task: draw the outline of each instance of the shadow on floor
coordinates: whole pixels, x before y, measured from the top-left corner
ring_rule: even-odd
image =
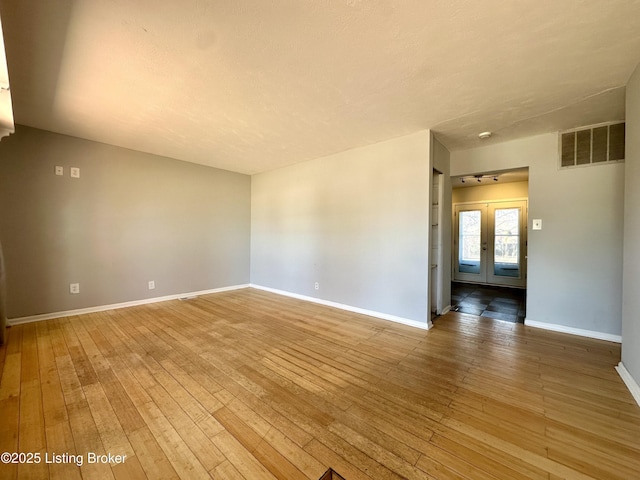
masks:
[[[452,311],[480,316],[515,323],[523,323],[526,315],[526,290],[522,289],[452,282]]]

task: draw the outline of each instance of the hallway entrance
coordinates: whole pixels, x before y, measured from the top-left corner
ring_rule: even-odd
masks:
[[[500,201],[469,204],[456,204],[454,210],[454,280],[522,287],[526,286],[526,201]]]

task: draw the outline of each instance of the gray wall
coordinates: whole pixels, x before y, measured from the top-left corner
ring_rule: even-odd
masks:
[[[263,286],[426,323],[427,318],[430,182],[430,132],[425,131],[411,135],[252,176],[251,283]],[[320,290],[314,290],[314,282],[319,282]]]
[[[640,277],[640,253],[638,249],[640,245],[640,187],[637,182],[640,177],[640,65],[636,69],[627,86],[626,113],[626,140],[624,242],[624,274],[622,337],[622,362],[637,384],[640,384],[640,297],[639,293]]]
[[[455,176],[524,167],[529,167],[529,202],[527,320],[615,335],[621,334],[623,202],[624,178],[624,163],[560,170],[558,166],[558,135],[548,134],[451,153],[451,174]],[[532,219],[543,219],[543,230],[533,232],[530,228]]]
[[[250,177],[206,167],[25,127],[18,125],[16,133],[0,143],[0,237],[4,250],[7,272],[8,314],[10,318],[96,306],[249,283],[250,205]],[[69,175],[70,166],[81,168],[81,178],[72,180]],[[81,283],[79,295],[69,295],[69,283]],[[55,165],[64,166],[65,175],[61,177],[53,175]],[[156,290],[148,290],[148,280],[156,281]]]

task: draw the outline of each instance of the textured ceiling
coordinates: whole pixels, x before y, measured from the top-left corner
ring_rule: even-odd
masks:
[[[640,58],[640,0],[494,0],[406,1],[378,0],[236,0],[232,1],[176,0],[0,0],[16,123],[244,173],[256,173],[429,128],[451,149],[478,146],[477,132],[489,130],[496,132],[490,142],[624,117],[624,86]]]

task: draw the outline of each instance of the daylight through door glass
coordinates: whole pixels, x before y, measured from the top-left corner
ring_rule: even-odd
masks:
[[[481,213],[478,209],[472,211],[461,211],[459,215],[459,253],[458,264],[459,272],[480,274],[481,234]]]
[[[498,276],[515,277],[520,277],[520,208],[495,209],[494,252],[494,274]]]

